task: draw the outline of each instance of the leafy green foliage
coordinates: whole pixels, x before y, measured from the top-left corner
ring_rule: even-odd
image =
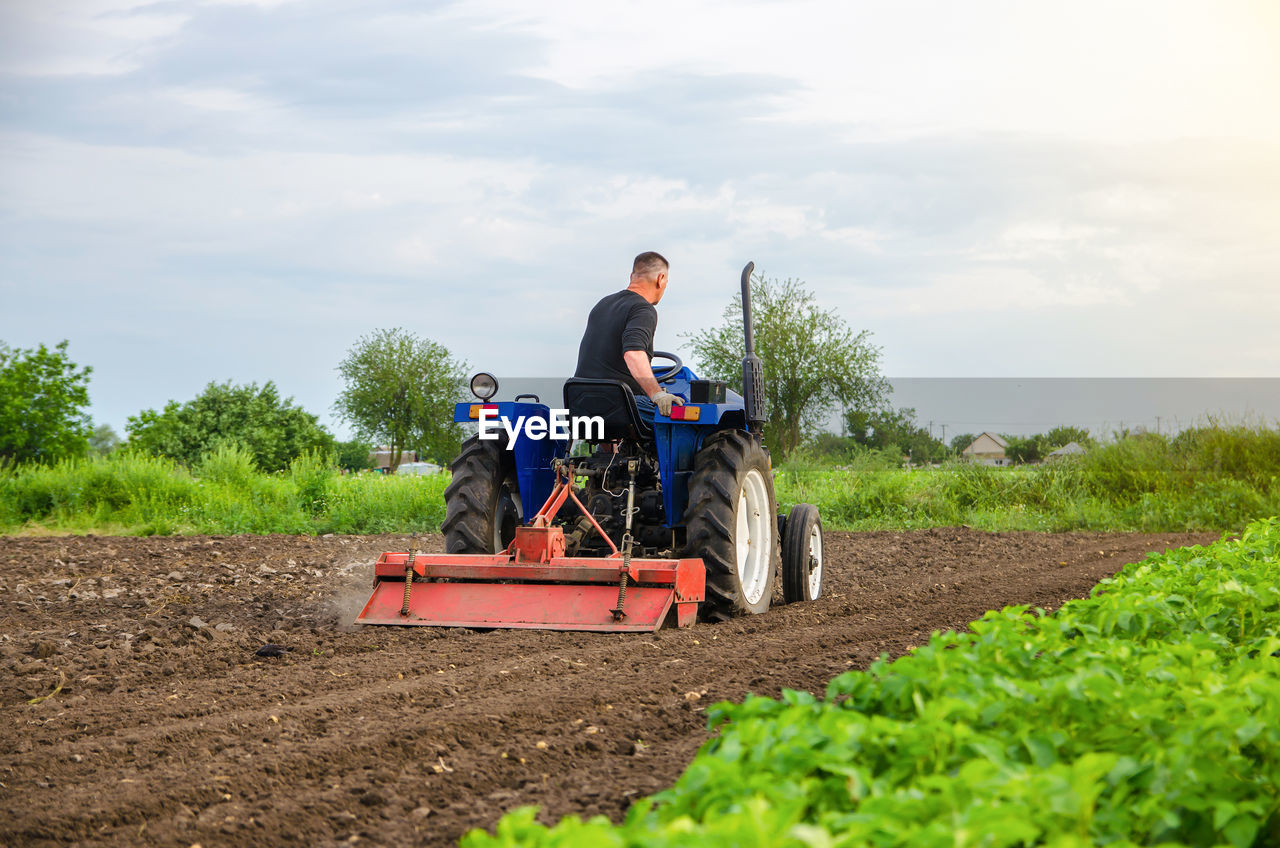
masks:
[[[850,438],[827,433],[820,433],[804,443],[787,458],[785,468],[815,472],[837,468],[842,471],[864,471],[897,469],[902,466],[902,455],[896,446],[885,448],[873,448],[858,443]]]
[[[368,441],[356,439],[354,440],[337,442],[334,449],[335,460],[339,468],[351,472],[367,470],[372,468],[371,455],[374,450],[374,445]]]
[[[358,340],[338,368],[346,384],[334,406],[335,412],[354,427],[362,439],[376,441],[390,448],[394,472],[402,450],[415,449],[423,456],[445,465],[456,455],[463,435],[462,427],[453,421],[454,405],[463,395],[465,384],[465,364],[454,360],[447,349],[437,343],[401,329],[377,330]]]
[[[193,476],[216,484],[234,487],[248,487],[258,472],[254,455],[239,443],[220,443],[215,448],[202,456],[193,469]]]
[[[1042,435],[1024,436],[1002,435],[1006,442],[1005,455],[1015,464],[1035,463],[1041,461],[1051,449],[1046,445]]]
[[[1211,425],[1186,430],[1173,437],[1151,432],[1119,440],[1102,451],[1090,451],[1084,465],[1106,479],[1107,484],[1131,493],[1156,492],[1179,486],[1193,485],[1195,480],[1229,477],[1259,488],[1275,483],[1280,472],[1280,430],[1261,427]]]
[[[885,408],[871,411],[849,410],[845,412],[845,425],[852,440],[861,445],[878,448],[894,448],[905,457],[909,457],[912,464],[925,464],[940,462],[950,455],[945,443],[933,437],[929,430],[919,425],[914,408],[904,407],[896,410]]]
[[[272,380],[259,388],[256,383],[234,385],[229,382],[210,383],[198,397],[183,404],[171,400],[160,413],[149,409],[127,420],[130,447],[153,455],[167,457],[192,467],[208,453],[216,452],[226,445],[238,444],[249,454],[257,467],[268,472],[286,469],[294,458],[308,451],[330,449],[334,438],[319,425],[316,416],[295,405],[292,398],[282,399]]]
[[[299,505],[312,517],[322,516],[326,513],[332,483],[338,472],[329,458],[316,452],[309,452],[294,459],[290,466],[289,475],[296,489]]]
[[[1016,464],[1036,463],[1044,460],[1051,452],[1072,442],[1076,443],[1085,448],[1096,446],[1096,441],[1090,435],[1088,429],[1070,426],[1060,426],[1052,429],[1047,433],[1028,436],[1002,435],[1007,443],[1006,456]],[[966,442],[960,449],[968,446]]]
[[[848,672],[831,681],[824,698],[787,690],[779,700],[749,696],[742,704],[720,703],[710,710],[712,728],[719,730],[672,788],[636,805],[619,828],[600,816],[585,823],[571,817],[550,829],[537,824],[531,808],[509,813],[493,836],[474,830],[462,843],[469,848],[588,845],[683,846],[714,844],[796,846],[1232,845],[1277,844],[1280,834],[1280,521],[1272,519],[1251,524],[1238,540],[1153,555],[1051,616],[1019,606],[989,613],[966,633],[934,633],[926,645],[893,662],[883,657],[866,672]]]
[[[110,425],[104,423],[95,426],[89,437],[89,448],[95,455],[106,455],[122,447],[123,441]]]
[[[801,444],[803,436],[817,429],[827,414],[840,407],[867,410],[881,408],[889,386],[880,372],[880,348],[871,345],[869,331],[855,333],[834,310],[824,310],[799,280],[776,281],[757,276],[750,282],[755,346],[763,365],[766,413],[770,422],[765,428],[766,443],[775,456],[784,457]],[[723,324],[689,336],[700,376],[723,381],[742,391],[742,361],[745,354],[741,297],[737,294],[723,312]]]
[[[1056,427],[1047,432],[1044,437],[1046,445],[1052,450],[1062,447],[1072,442],[1086,448],[1096,445],[1096,441],[1091,435],[1088,429],[1079,427],[1065,425]]]
[[[882,530],[964,525],[991,530],[1237,530],[1256,517],[1280,514],[1280,463],[1271,456],[1278,434],[1262,429],[1205,430],[1184,440],[1136,439],[1100,446],[1075,462],[993,469],[954,461],[939,468],[903,470],[897,449],[869,448],[835,436],[809,442],[776,468],[776,499],[784,512],[800,501],[819,505],[825,527],[834,530]],[[198,525],[205,532],[234,532],[219,516],[237,514],[234,525],[265,532],[380,532],[372,528],[436,530],[444,509],[438,498],[448,476],[427,477],[437,500],[422,495],[427,490],[380,487],[365,482],[367,475],[331,476],[319,467],[333,465],[328,455],[317,454],[288,472],[289,486],[274,475],[244,472],[239,479],[257,481],[234,489],[200,480],[202,494],[218,487],[221,506],[201,512],[199,524],[193,523],[188,497],[180,494],[193,478],[167,461],[152,463],[132,449],[111,453],[111,462],[66,462],[42,469],[28,467],[0,475],[0,532],[33,523],[55,528],[104,533],[136,532],[151,526],[154,532],[183,532]],[[238,501],[262,490],[267,501],[287,507],[263,507],[250,518]]]
[[[91,423],[85,409],[89,403],[87,386],[91,368],[77,366],[67,355],[68,342],[63,340],[52,351],[42,344],[33,349],[12,349],[0,341],[0,468],[16,464],[54,462],[63,458],[84,455],[88,449]]]
[[[390,477],[379,474],[339,474],[327,455],[309,452],[293,460],[287,472],[267,474],[257,470],[253,456],[240,444],[224,444],[202,457],[191,471],[171,460],[126,449],[102,457],[68,460],[45,466],[30,465],[0,474],[0,534],[35,527],[51,530],[140,535],[183,533],[364,533],[437,531],[444,516],[443,490],[448,482],[448,475]]]
[[[1009,468],[995,468],[958,462],[916,472],[892,471],[894,463],[877,464],[877,453],[842,448],[838,437],[814,441],[781,466],[776,486],[780,508],[806,501],[820,506],[826,528],[852,530],[895,529],[963,525],[993,530],[1143,530],[1148,531],[1235,530],[1256,518],[1280,513],[1280,431],[1256,427],[1206,427],[1171,438],[1150,434],[1096,446],[1067,463],[1052,462]]]

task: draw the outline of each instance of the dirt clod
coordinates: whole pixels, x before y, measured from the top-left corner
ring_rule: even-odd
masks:
[[[39,660],[47,659],[54,656],[58,653],[58,646],[54,643],[50,641],[40,641],[33,646],[29,653],[29,655]]]

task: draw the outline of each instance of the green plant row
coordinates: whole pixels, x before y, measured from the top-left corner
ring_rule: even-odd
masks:
[[[855,531],[965,525],[988,530],[1234,531],[1258,516],[1280,514],[1280,453],[1270,431],[1200,431],[1189,447],[1186,439],[1136,438],[1099,448],[1076,462],[995,469],[958,463],[914,472],[892,467],[898,461],[882,451],[865,451],[850,466],[837,468],[798,460],[782,465],[777,476],[778,503],[784,510],[801,501],[818,504],[826,529]],[[363,533],[439,529],[445,478],[342,477],[315,455],[302,455],[280,474],[258,473],[248,452],[230,444],[206,456],[189,471],[168,460],[123,451],[104,459],[74,460],[0,471],[0,533],[33,528],[57,532],[138,533],[339,532]]]
[[[1227,845],[1239,847],[1280,844],[1280,519],[1251,523],[1240,539],[1153,555],[1051,616],[1019,606],[988,614],[965,633],[935,633],[926,645],[893,662],[883,657],[868,670],[835,677],[823,698],[789,691],[779,700],[756,697],[713,707],[710,724],[720,734],[706,745],[672,788],[635,805],[621,825],[568,818],[551,828],[537,824],[533,807],[514,811],[501,820],[494,835],[475,830],[462,841],[466,848],[509,846],[946,846]]]
[[[437,531],[444,516],[443,492],[448,477],[381,476],[376,474],[340,475],[327,458],[310,453],[298,457],[284,473],[259,473],[247,449],[230,444],[207,455],[189,472],[171,460],[121,451],[106,458],[67,460],[48,466],[29,466],[0,475],[0,533],[43,528],[50,531],[140,535],[190,533],[222,534],[255,533],[320,534]]]

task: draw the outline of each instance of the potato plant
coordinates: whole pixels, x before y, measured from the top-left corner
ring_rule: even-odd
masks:
[[[500,822],[493,836],[476,830],[463,841],[468,848],[504,846],[686,846],[702,845],[803,846],[1232,845],[1280,845],[1280,519],[1253,522],[1239,539],[1152,556],[1099,585],[1089,599],[1069,603],[1053,615],[1020,607],[989,613],[964,633],[934,633],[928,644],[893,662],[884,657],[865,672],[849,672],[832,680],[824,697],[789,691],[779,700],[755,697],[714,706],[710,722],[717,731],[673,787],[634,806],[622,825],[568,818],[549,829],[536,823],[532,807],[514,811]]]

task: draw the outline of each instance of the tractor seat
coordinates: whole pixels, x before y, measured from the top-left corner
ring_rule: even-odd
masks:
[[[600,416],[604,421],[604,441],[627,439],[640,443],[649,443],[655,440],[652,425],[640,418],[632,391],[627,384],[615,380],[575,377],[567,380],[564,385],[563,394],[564,404],[571,416]]]

